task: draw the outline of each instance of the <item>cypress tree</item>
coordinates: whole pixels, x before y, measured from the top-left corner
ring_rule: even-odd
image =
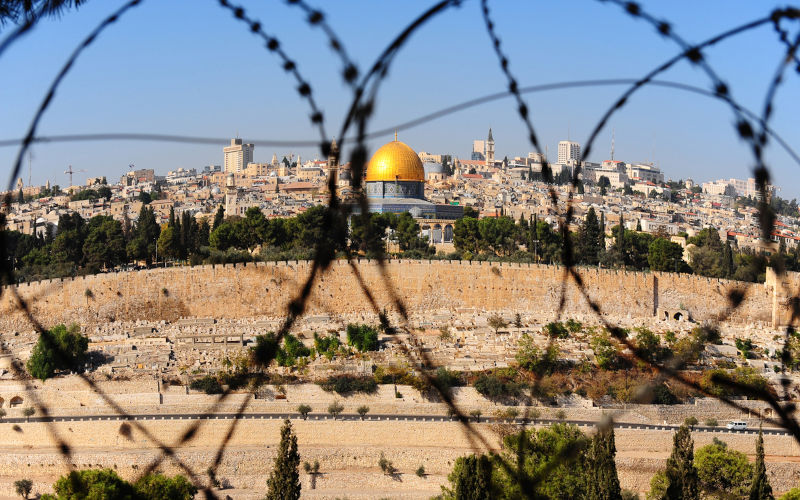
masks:
[[[697,471],[693,463],[693,441],[688,427],[684,423],[674,435],[674,443],[672,453],[666,464],[666,476],[668,484],[664,500],[699,500],[699,480]]]
[[[621,500],[621,490],[615,463],[615,456],[616,452],[613,425],[606,429],[599,430],[592,439],[589,449],[589,466],[587,482],[588,489],[587,500]]]
[[[225,215],[224,206],[220,205],[215,215],[212,228],[211,227],[212,231],[216,229],[224,220],[224,213]]]
[[[722,263],[722,270],[724,278],[731,278],[734,273],[734,268],[733,253],[729,242],[727,242],[723,248]]]
[[[18,192],[17,202],[21,204],[24,203],[24,196],[22,188],[20,188]]]
[[[584,221],[579,231],[577,248],[581,262],[593,265],[597,264],[599,257],[599,234],[600,230],[594,208],[590,208]]]
[[[492,498],[491,484],[492,476],[492,465],[490,459],[485,455],[472,455],[458,458],[455,463],[454,468],[448,478],[453,488],[452,490],[446,490],[445,498],[457,500],[488,500]]]
[[[750,500],[773,500],[774,498],[769,480],[766,473],[764,457],[763,434],[760,428],[756,444],[756,460],[754,470],[754,474],[749,497]]]
[[[291,422],[287,419],[281,430],[281,438],[272,473],[267,482],[268,486],[267,500],[296,500],[300,498],[301,485],[299,479],[299,468],[300,458],[297,448],[297,438],[292,432]]]

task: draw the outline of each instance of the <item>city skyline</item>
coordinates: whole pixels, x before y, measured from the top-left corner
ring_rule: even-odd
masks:
[[[159,7],[163,16],[153,16],[153,7],[143,6],[106,33],[77,62],[41,123],[40,135],[107,132],[159,133],[208,137],[241,137],[281,140],[317,140],[318,134],[310,127],[306,103],[297,98],[294,85],[270,54],[233,19],[225,19],[214,5],[194,6],[192,22],[172,23],[189,4],[179,2]],[[691,177],[698,181],[751,176],[751,153],[733,132],[731,113],[719,102],[665,88],[648,88],[635,96],[598,136],[586,161],[600,162],[608,159],[613,126],[616,137],[616,156],[628,162],[654,161],[674,180]],[[506,85],[482,26],[477,4],[466,4],[417,32],[388,74],[370,130],[390,127],[456,103],[504,89]],[[587,1],[572,37],[529,54],[532,30],[506,29],[504,45],[521,86],[563,81],[624,77],[635,78],[676,53],[675,47],[657,36],[647,25],[622,16],[612,7]],[[45,22],[4,55],[0,65],[16,76],[0,92],[9,119],[0,122],[0,140],[21,137],[47,85],[66,54],[107,11],[109,6],[92,3]],[[68,165],[87,170],[87,177],[120,175],[130,163],[162,172],[181,167],[190,168],[219,163],[217,145],[113,141],[33,145],[32,182],[65,184]],[[469,109],[399,133],[415,150],[469,157],[472,140],[483,139],[489,126],[495,131],[497,157],[523,156],[532,151],[511,98]],[[265,22],[265,30],[278,36],[310,84],[325,114],[328,135],[335,136],[350,93],[341,82],[339,62],[325,46],[325,38],[290,7],[276,5],[248,11]],[[554,159],[559,140],[584,143],[597,119],[626,87],[592,86],[525,95],[541,141]],[[397,27],[411,20],[410,6],[345,4],[326,14],[363,72]],[[772,32],[766,27],[708,51],[708,58],[742,104],[757,113],[768,78],[757,75],[772,75],[779,56],[751,58],[747,72],[741,71],[737,58],[752,55],[758,46],[772,49]],[[752,17],[764,7],[742,3],[719,14],[720,1],[685,9],[677,5],[644,5],[673,22],[686,39],[697,42]],[[558,6],[497,5],[493,13],[499,26],[514,27],[514,19],[528,17],[552,21],[534,25],[537,37],[552,41],[567,10]],[[796,163],[772,141],[765,156],[782,197],[800,196]],[[797,96],[797,83],[791,80],[781,88],[772,127],[791,144],[800,133],[787,104]],[[684,62],[662,78],[708,89],[707,78]],[[306,158],[323,157],[317,148],[261,148],[259,161],[291,151]],[[17,148],[0,148],[0,174],[6,182]],[[231,87],[222,74],[240,64],[248,76]],[[355,9],[369,9],[370,26],[356,26]],[[613,34],[590,43],[600,25],[617,27]],[[147,22],[149,38],[130,45]],[[565,57],[578,54],[580,65],[561,64]],[[273,12],[286,22],[273,26],[267,22]],[[197,36],[208,31],[223,33],[225,38]],[[709,23],[697,21],[710,11],[716,12]],[[367,143],[374,152],[385,136]],[[440,51],[452,55],[445,61],[434,56]],[[342,157],[346,161],[350,150],[345,143]],[[26,157],[23,180],[29,179]],[[363,39],[380,40],[370,44],[358,43]]]

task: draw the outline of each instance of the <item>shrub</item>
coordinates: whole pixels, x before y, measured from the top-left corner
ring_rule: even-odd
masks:
[[[336,352],[341,347],[341,343],[337,334],[330,334],[326,337],[322,337],[315,333],[314,334],[314,343],[316,352],[320,355],[325,356],[328,360],[332,359]]]
[[[193,380],[190,385],[190,388],[194,390],[199,390],[205,392],[205,394],[221,394],[223,391],[222,387],[216,377],[209,375],[202,378]]]
[[[343,405],[336,400],[334,400],[328,407],[327,409],[328,413],[332,415],[335,419],[344,409]]]
[[[640,496],[637,492],[630,490],[626,489],[622,489],[621,492],[621,500],[640,500]]]
[[[0,418],[2,418],[6,416],[6,410],[0,408]]]
[[[541,350],[535,343],[532,337],[525,333],[520,339],[518,344],[519,348],[515,356],[515,358],[520,367],[533,372],[539,375],[544,375],[551,374],[556,368],[558,364],[559,354],[558,346],[553,343],[548,346],[546,350]]]
[[[420,465],[416,471],[416,475],[421,478],[424,478],[426,473],[423,465]]]
[[[716,427],[718,426],[718,422],[717,419],[713,418],[710,418],[704,421],[705,425],[711,427]]]
[[[88,348],[88,338],[80,334],[80,328],[77,324],[73,324],[68,328],[62,323],[50,329],[42,332],[37,343],[32,350],[31,356],[26,365],[29,372],[33,377],[44,380],[53,376],[57,370],[80,371],[86,361],[86,352]]]
[[[581,331],[583,326],[582,323],[576,320],[569,318],[564,324],[565,327],[572,333],[577,333]]]
[[[364,325],[348,324],[347,329],[347,341],[349,345],[353,346],[361,352],[376,351],[379,345],[378,340],[378,330],[368,325]]]
[[[308,414],[311,412],[311,407],[306,404],[302,404],[297,407],[298,414],[299,413],[302,415],[303,419],[307,419]]]
[[[447,368],[442,367],[438,368],[434,377],[433,378],[433,384],[442,392],[449,392],[452,387],[462,385],[461,376],[460,372],[448,370]]]
[[[479,421],[482,414],[482,411],[479,409],[475,409],[470,411],[470,416],[474,418],[477,421]]]
[[[700,381],[701,388],[716,397],[727,397],[739,395],[751,396],[753,392],[764,392],[768,390],[768,385],[767,380],[752,367],[739,367],[730,372],[722,369],[708,370],[704,372]],[[734,386],[743,386],[741,389]]]
[[[665,384],[661,383],[653,387],[653,404],[672,405],[678,403],[678,399],[670,390]]]
[[[318,383],[322,389],[328,392],[335,392],[342,395],[346,395],[354,392],[373,393],[377,390],[377,384],[373,377],[359,377],[348,375],[334,375],[329,377],[325,380]]]
[[[298,358],[305,357],[310,355],[310,350],[292,334],[286,334],[284,338],[283,348],[279,349],[276,354],[276,361],[281,366],[295,366]]]
[[[559,420],[565,420],[567,415],[566,414],[565,410],[561,409],[556,412],[556,418]]]
[[[440,332],[439,339],[442,341],[448,341],[452,340],[452,335],[449,329],[449,327],[445,326],[444,326],[440,328]]]
[[[34,415],[36,411],[35,408],[31,407],[27,407],[23,409],[23,412],[22,412],[25,417],[29,417]]]
[[[392,462],[385,458],[384,454],[382,451],[380,457],[378,464],[383,473],[387,475],[394,475],[398,470],[393,466]]]
[[[553,338],[565,339],[569,337],[569,332],[562,322],[550,322],[543,327],[543,332],[550,337]]]
[[[306,461],[303,465],[304,469],[306,473],[314,475],[319,473],[320,467],[318,460],[315,460],[313,464],[313,465]]]
[[[591,347],[594,353],[598,365],[601,369],[608,370],[616,369],[619,364],[619,357],[617,347],[611,340],[607,334],[603,335],[599,335],[594,337],[591,343]]]
[[[512,381],[505,382],[495,375],[491,374],[483,374],[478,377],[474,384],[475,389],[483,396],[491,400],[498,400],[504,398],[519,396],[521,389],[519,385]]]
[[[684,424],[688,426],[694,426],[698,424],[698,420],[697,418],[693,416],[689,416],[684,420]]]

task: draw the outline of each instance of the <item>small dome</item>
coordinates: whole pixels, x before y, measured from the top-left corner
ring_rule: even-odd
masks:
[[[423,165],[424,171],[426,176],[433,173],[436,174],[442,174],[445,172],[444,167],[441,163],[433,162],[425,162]]]
[[[405,143],[396,140],[386,144],[377,150],[370,160],[367,166],[366,182],[377,181],[416,181],[425,182],[425,173],[422,163],[417,153]]]

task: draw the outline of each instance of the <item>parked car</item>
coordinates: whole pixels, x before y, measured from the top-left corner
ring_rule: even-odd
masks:
[[[747,423],[744,421],[730,421],[726,426],[727,429],[732,430],[746,430],[747,428]]]

